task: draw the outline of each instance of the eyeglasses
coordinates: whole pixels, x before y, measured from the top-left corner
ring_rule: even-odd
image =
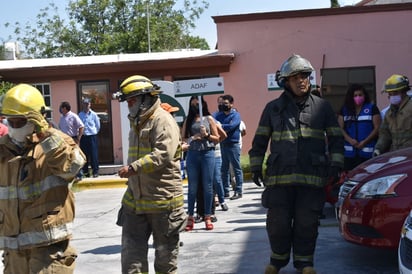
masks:
[[[24,127],[27,123],[27,119],[25,118],[9,118],[11,117],[7,118],[7,121],[10,126],[10,127],[15,128],[19,128]]]

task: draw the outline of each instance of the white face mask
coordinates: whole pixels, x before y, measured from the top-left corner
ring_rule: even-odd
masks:
[[[136,117],[140,107],[140,102],[135,102],[132,106],[128,107],[129,111],[131,117]]]
[[[23,143],[26,141],[26,137],[30,135],[34,132],[34,124],[27,122],[26,125],[20,128],[12,128],[9,124],[8,127],[8,134],[11,139],[18,143]]]
[[[389,99],[390,103],[393,105],[398,105],[400,104],[402,100],[401,95],[392,95],[394,96],[390,96]]]

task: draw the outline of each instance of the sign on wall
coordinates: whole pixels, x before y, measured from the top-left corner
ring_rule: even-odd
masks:
[[[217,77],[213,78],[209,78],[195,79],[188,80],[174,81],[174,85],[175,97],[185,97],[197,95],[215,94],[219,94],[224,93],[224,83],[222,77]]]

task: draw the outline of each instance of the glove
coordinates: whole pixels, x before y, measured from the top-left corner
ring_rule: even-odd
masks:
[[[263,176],[261,171],[257,172],[254,172],[253,175],[253,181],[257,186],[261,187],[263,182]]]
[[[328,176],[331,180],[332,183],[335,183],[339,181],[340,177],[341,168],[336,166],[330,166],[328,172]]]
[[[49,128],[49,124],[44,117],[40,112],[30,111],[26,116],[28,121],[35,125],[35,130],[37,134],[39,134],[43,133]]]
[[[377,149],[376,148],[373,152],[372,157],[375,157],[380,155],[381,154],[379,150]]]

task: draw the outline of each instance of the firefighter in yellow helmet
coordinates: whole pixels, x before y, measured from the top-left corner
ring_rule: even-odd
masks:
[[[42,94],[33,86],[25,84],[19,84],[7,91],[3,98],[1,114],[7,118],[8,124],[8,134],[0,138],[0,185],[2,189],[0,196],[0,210],[2,214],[2,228],[0,232],[0,249],[4,249],[4,273],[73,273],[75,264],[76,253],[69,243],[72,233],[74,214],[74,197],[68,186],[85,161],[84,156],[79,148],[70,137],[55,129],[50,128],[42,113],[46,107]]]
[[[294,267],[300,272],[306,274],[315,274],[314,263],[314,255],[318,231],[318,218],[321,214],[325,201],[325,194],[324,190],[328,177],[335,177],[343,166],[343,146],[344,142],[342,133],[331,105],[324,99],[312,94],[309,76],[314,69],[308,60],[298,55],[291,55],[282,65],[277,74],[277,84],[285,90],[280,97],[268,103],[264,109],[249,153],[251,170],[254,183],[260,186],[263,180],[265,188],[262,194],[262,204],[267,210],[266,228],[271,248],[270,264],[265,268],[265,274],[278,274],[280,269],[286,266],[292,257]],[[270,155],[264,164],[264,160],[270,142]],[[330,157],[326,157],[325,137],[327,140],[328,150]],[[266,174],[263,178],[262,167],[266,164]]]
[[[410,89],[409,79],[405,75],[394,74],[385,81],[383,92],[387,93],[389,97],[390,105],[384,116],[379,132],[379,137],[374,152],[374,156],[377,156],[383,153],[412,146],[412,126],[411,122],[412,112],[412,100],[407,94]]]
[[[120,86],[120,90],[113,95],[121,102],[126,101],[129,109],[128,118],[130,122],[128,164],[118,170],[119,177],[128,178],[127,189],[122,200],[122,205],[117,223],[122,226],[122,244],[121,261],[122,273],[148,273],[148,244],[149,236],[153,235],[153,243],[155,250],[155,257],[154,268],[156,273],[177,273],[177,258],[179,246],[179,234],[185,226],[187,217],[184,208],[183,188],[180,174],[181,144],[180,130],[172,115],[171,115],[161,107],[159,98],[160,88],[144,76],[134,75],[124,80]]]

